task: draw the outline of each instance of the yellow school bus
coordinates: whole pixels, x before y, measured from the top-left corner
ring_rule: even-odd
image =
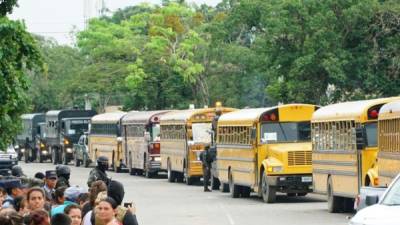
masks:
[[[343,212],[352,210],[355,198],[358,194],[361,186],[375,186],[379,184],[378,169],[376,161],[378,152],[377,143],[377,123],[379,111],[383,105],[396,99],[397,98],[383,98],[377,99],[339,103],[323,107],[313,114],[312,122],[313,166],[313,178],[314,192],[326,194],[328,198],[328,208],[329,212]]]
[[[379,153],[378,151],[379,184],[383,186],[388,186],[391,182],[400,172],[400,101],[395,101],[386,104],[381,108],[379,113],[378,120],[378,141]]]
[[[144,174],[148,179],[155,175],[160,171],[160,127],[159,120],[160,116],[169,111],[163,110],[165,111],[132,111],[123,117],[122,122],[123,152],[123,160],[127,166],[131,175],[140,175]]]
[[[217,164],[218,178],[225,190],[229,189],[231,196],[235,198],[240,197],[248,197],[251,191],[256,192],[266,203],[272,203],[276,201],[276,192],[286,193],[290,196],[303,196],[312,191],[311,142],[310,120],[313,113],[318,107],[314,105],[304,104],[288,104],[267,108],[244,109],[222,115],[218,120],[217,139]]]
[[[111,167],[114,171],[118,172],[124,167],[122,163],[122,146],[121,129],[121,125],[120,127],[122,117],[127,113],[124,112],[111,112],[97,115],[92,117],[90,125],[90,131],[88,136],[89,140],[89,151],[88,155],[91,162],[95,162],[99,156],[104,156],[108,157],[111,163]]]
[[[220,110],[222,114],[228,112],[233,111],[234,109],[222,107],[214,108],[192,109],[171,112],[161,115],[160,122],[161,142],[160,140],[161,169],[166,170],[168,175],[168,181],[173,183],[176,179],[179,182],[185,181],[189,185],[198,180],[202,177],[202,163],[200,159],[200,155],[203,150],[211,145],[211,137],[212,121],[216,114],[216,110]]]

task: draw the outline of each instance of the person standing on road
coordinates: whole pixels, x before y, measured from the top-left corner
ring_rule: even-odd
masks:
[[[60,187],[66,187],[66,188],[70,187],[69,181],[70,177],[70,175],[71,171],[69,167],[65,165],[60,165],[56,167],[56,172],[58,179],[56,185],[56,189]]]
[[[122,183],[119,182],[115,180],[111,180],[109,184],[107,190],[107,195],[113,199],[114,199],[117,205],[116,212],[116,219],[124,225],[138,225],[137,219],[135,214],[133,214],[133,213],[135,209],[133,208],[127,208],[121,205],[124,197],[125,192]]]
[[[211,191],[208,187],[210,179],[211,173],[211,166],[212,160],[210,156],[209,149],[208,145],[202,153],[201,151],[200,158],[202,162],[203,176],[203,180],[204,192],[211,192]]]
[[[15,177],[21,178],[22,177],[26,177],[25,174],[24,174],[22,169],[21,166],[18,165],[14,165],[11,170],[11,175]]]
[[[92,184],[95,181],[101,180],[102,181],[108,185],[110,179],[108,177],[106,173],[106,169],[107,170],[109,166],[109,162],[108,158],[104,156],[100,156],[97,160],[97,162],[96,167],[91,170],[89,176],[87,183],[90,188]]]
[[[55,191],[55,189],[57,181],[57,175],[55,170],[49,170],[45,172],[45,185],[43,186],[44,192],[45,190],[46,199],[47,201],[52,202],[53,200],[53,194]]]
[[[107,190],[107,185],[102,181],[101,180],[93,182],[90,188],[89,198],[89,202],[85,203],[82,207],[82,217],[86,217],[84,216],[90,211],[94,209],[96,200],[99,193],[108,191]]]

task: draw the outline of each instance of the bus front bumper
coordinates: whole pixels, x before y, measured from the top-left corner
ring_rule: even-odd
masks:
[[[311,174],[307,174],[305,175],[288,175],[272,176],[268,176],[268,184],[277,188],[280,192],[289,193],[300,193],[298,192],[307,193],[312,192],[312,184],[313,184],[312,180],[312,176]]]

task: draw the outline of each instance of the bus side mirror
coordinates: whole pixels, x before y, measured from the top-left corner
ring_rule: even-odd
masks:
[[[359,127],[361,128],[356,128],[356,144],[357,150],[361,150],[365,148],[366,144],[366,132],[365,127]]]

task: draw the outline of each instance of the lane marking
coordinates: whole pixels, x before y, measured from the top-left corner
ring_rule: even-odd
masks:
[[[231,225],[235,225],[235,222],[233,218],[229,212],[226,208],[222,203],[219,203],[219,205],[222,210],[222,212],[223,210],[230,224]]]

